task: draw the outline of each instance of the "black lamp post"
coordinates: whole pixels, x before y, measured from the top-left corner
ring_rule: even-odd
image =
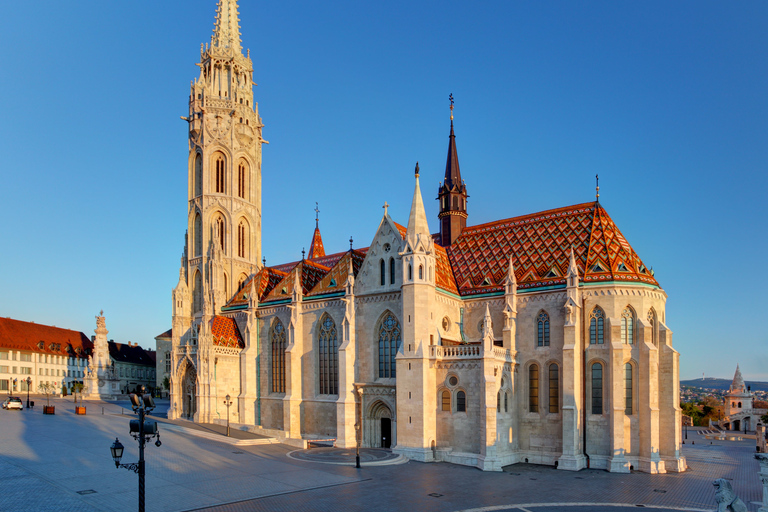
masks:
[[[26,406],[28,410],[30,406],[29,394],[32,380],[31,377],[29,377],[26,379],[27,387],[27,402]]]
[[[229,421],[230,421],[229,409],[233,402],[229,399],[231,398],[229,394],[227,394],[224,402],[227,408],[227,435],[229,438],[230,434],[230,425]]]
[[[134,394],[131,394],[131,399],[134,412],[139,415],[139,420],[130,420],[130,435],[139,442],[139,461],[136,463],[120,464],[120,459],[122,458],[124,447],[117,438],[110,448],[111,454],[117,468],[123,468],[131,470],[137,473],[139,478],[139,504],[138,508],[139,512],[145,512],[145,472],[144,449],[146,442],[153,437],[157,437],[155,444],[159,448],[161,445],[158,427],[155,421],[145,421],[145,416],[147,412],[151,412],[155,406],[154,402],[151,396],[146,394],[141,398]]]
[[[354,426],[356,431],[356,468],[360,468],[360,427],[359,422],[356,422]]]

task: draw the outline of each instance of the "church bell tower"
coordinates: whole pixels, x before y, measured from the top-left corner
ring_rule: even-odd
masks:
[[[188,189],[188,237],[181,275],[187,282],[191,303],[186,313],[194,318],[217,313],[238,287],[259,265],[261,257],[261,169],[262,121],[253,98],[253,66],[249,52],[242,53],[237,1],[233,0],[219,0],[213,34],[210,44],[201,45],[199,76],[192,82],[189,100],[189,115],[185,119],[189,126]]]
[[[468,196],[466,186],[461,178],[454,133],[453,116],[454,101],[451,93],[450,98],[451,121],[448,153],[444,180],[438,191],[440,230],[440,245],[446,247],[452,244],[458,237],[466,226],[467,214],[467,200]]]

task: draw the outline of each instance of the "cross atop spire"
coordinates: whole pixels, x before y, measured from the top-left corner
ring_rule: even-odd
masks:
[[[217,10],[214,32],[211,41],[211,46],[222,49],[229,48],[238,54],[242,52],[237,1],[235,0],[219,0]]]
[[[600,198],[599,189],[600,191],[599,184],[599,176],[597,173],[595,177],[596,179],[596,201],[599,202],[599,196]]]
[[[318,202],[316,202],[316,207],[314,210],[316,213],[316,227],[320,226],[319,225],[319,211],[320,213]]]

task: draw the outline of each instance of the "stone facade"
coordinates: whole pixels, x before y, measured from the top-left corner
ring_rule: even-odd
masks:
[[[250,60],[241,54],[236,1],[220,0],[214,37],[201,56],[201,74],[190,97],[189,230],[173,300],[170,415],[207,423],[221,419],[224,394],[237,397],[231,420],[296,440],[333,438],[338,446],[390,447],[396,452],[422,462],[447,461],[493,471],[517,462],[557,465],[559,469],[599,468],[626,473],[632,468],[651,473],[686,470],[685,458],[680,455],[679,361],[665,317],[666,294],[597,201],[477,226],[467,226],[467,188],[459,173],[452,118],[446,176],[439,190],[441,234],[430,234],[416,167],[414,192],[407,228],[395,223],[386,207],[369,247],[325,255],[316,227],[311,258],[266,268],[259,260],[261,123],[252,100]],[[225,154],[225,168],[242,157],[248,164],[251,196],[245,201],[232,189],[215,192],[220,174],[212,155]],[[249,220],[247,256],[233,256],[231,233],[241,215]],[[236,135],[239,115],[250,120],[254,135],[246,140]],[[232,122],[210,121],[224,112],[234,112]]]

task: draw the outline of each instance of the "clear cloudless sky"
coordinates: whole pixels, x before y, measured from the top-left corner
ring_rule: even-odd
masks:
[[[357,248],[370,245],[387,200],[394,220],[406,224],[413,188],[413,167],[419,161],[430,229],[437,231],[437,185],[444,172],[449,129],[448,93],[455,95],[455,125],[461,170],[469,191],[469,225],[594,200],[594,174],[600,173],[600,201],[668,294],[666,318],[680,354],[681,378],[731,377],[738,361],[747,380],[768,380],[768,334],[765,319],[768,201],[768,3],[763,1],[527,2],[390,1],[276,2],[240,0],[243,48],[250,48],[255,70],[255,98],[264,121],[263,178],[263,251],[269,265],[297,260],[312,238],[315,201],[320,205],[320,225],[327,253],[344,251],[351,235]],[[154,337],[171,326],[171,292],[177,281],[187,215],[187,125],[189,84],[199,74],[200,43],[211,41],[216,0],[53,1],[0,2],[0,164],[2,180],[0,187],[0,315],[93,333],[97,311],[104,309],[111,338],[154,348]]]

